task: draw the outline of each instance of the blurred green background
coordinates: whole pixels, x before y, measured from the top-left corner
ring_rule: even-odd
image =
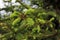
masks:
[[[0,40],[60,40],[60,15],[57,13],[56,12],[54,8],[52,7],[54,6],[49,6],[51,7],[47,6],[47,9],[43,8],[43,5],[45,8],[43,0],[15,0],[14,4],[13,2],[12,4],[12,0],[3,0],[4,4],[5,7],[1,8],[0,9]],[[3,15],[2,13],[3,11]]]

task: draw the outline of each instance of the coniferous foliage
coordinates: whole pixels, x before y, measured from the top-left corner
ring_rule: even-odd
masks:
[[[6,2],[10,3],[10,7],[9,5],[4,5],[7,7],[0,9],[0,11],[5,10],[7,14],[5,14],[2,16],[1,14],[0,19],[0,40],[60,40],[60,15],[57,14],[55,14],[60,12],[57,12],[59,9],[60,11],[59,6],[60,8],[59,4],[59,0],[17,0],[14,2],[19,4],[20,5],[15,4],[17,5],[14,5],[10,2],[13,0],[4,0],[5,4]],[[29,4],[24,2],[24,1],[31,2]],[[8,15],[7,15],[10,11],[11,13]],[[56,9],[56,12],[55,11]]]

